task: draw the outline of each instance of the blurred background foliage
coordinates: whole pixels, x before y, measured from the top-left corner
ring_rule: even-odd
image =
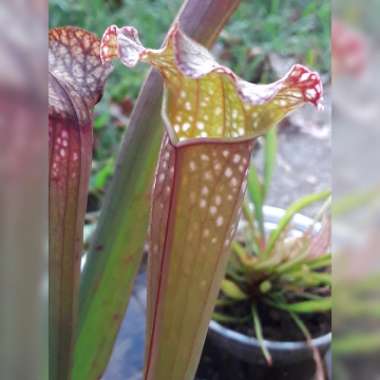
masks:
[[[242,0],[241,5],[231,19],[221,35],[213,51],[219,61],[229,66],[239,75],[248,81],[265,82],[275,80],[279,74],[274,67],[273,61],[281,61],[287,70],[294,61],[305,64],[327,76],[330,65],[330,2],[323,0]],[[155,48],[159,47],[169,26],[182,3],[182,0],[49,0],[50,27],[73,25],[83,27],[101,36],[107,26],[112,24],[134,26],[139,30],[141,40],[145,46]],[[140,65],[130,73],[117,62],[116,68],[110,79],[102,100],[97,107],[94,127],[95,135],[93,170],[90,185],[90,209],[96,210],[100,199],[113,172],[115,158],[122,135],[128,125],[128,119],[141,85],[148,70],[148,66]]]

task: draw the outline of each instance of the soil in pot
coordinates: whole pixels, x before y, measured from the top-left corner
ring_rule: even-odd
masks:
[[[262,303],[258,305],[258,312],[260,316],[263,329],[263,335],[266,340],[279,341],[304,341],[305,337],[287,312],[269,307]],[[331,312],[325,313],[303,314],[302,319],[309,331],[312,337],[315,338],[326,334],[331,331]],[[235,324],[223,323],[225,327],[251,337],[256,337],[251,318],[246,321],[238,325]],[[250,304],[241,304],[241,306],[227,307],[220,309],[223,314],[240,318],[245,315],[250,315]]]

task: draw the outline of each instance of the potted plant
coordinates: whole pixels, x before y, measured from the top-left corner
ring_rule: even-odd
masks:
[[[311,379],[315,371],[320,379],[325,379],[322,359],[331,344],[331,255],[328,251],[329,245],[329,228],[327,216],[330,195],[329,191],[305,196],[298,200],[285,210],[264,205],[270,182],[276,153],[276,132],[273,128],[266,136],[265,147],[264,174],[262,182],[254,166],[250,170],[249,176],[248,195],[254,207],[246,202],[243,211],[243,217],[236,237],[232,244],[232,253],[210,325],[207,346],[198,374],[200,379],[205,377],[205,363],[214,356],[218,355],[219,380],[234,378],[277,379]],[[299,214],[304,208],[320,201],[324,201],[322,208],[313,219]]]

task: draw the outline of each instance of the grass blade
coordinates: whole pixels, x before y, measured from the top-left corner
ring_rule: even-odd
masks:
[[[251,308],[256,337],[259,343],[264,356],[269,366],[273,365],[272,364],[272,358],[265,344],[265,342],[263,336],[261,323],[257,309],[256,305],[252,304],[252,308]]]

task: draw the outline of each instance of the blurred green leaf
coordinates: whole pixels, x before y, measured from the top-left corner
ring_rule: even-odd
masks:
[[[248,294],[247,294],[240,289],[234,282],[226,279],[224,279],[221,285],[221,289],[224,294],[230,298],[239,301],[245,300],[249,298]]]
[[[344,356],[347,355],[355,355],[355,357],[359,357],[362,354],[372,354],[380,349],[380,334],[373,331],[369,332],[358,332],[348,333],[343,336],[339,337],[334,336],[333,351],[334,355]]]
[[[94,128],[96,129],[100,129],[104,127],[109,123],[111,118],[109,113],[107,112],[103,112],[96,117],[94,123]]]
[[[92,191],[96,191],[103,190],[109,178],[113,175],[115,166],[114,158],[110,158],[112,159],[107,160],[105,164],[96,172],[96,174],[91,177],[90,184],[90,190]]]

